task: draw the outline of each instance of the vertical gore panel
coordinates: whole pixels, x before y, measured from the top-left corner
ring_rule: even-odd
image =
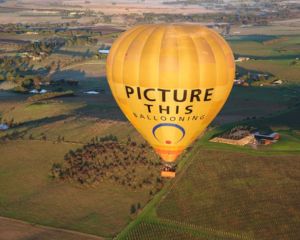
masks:
[[[142,52],[145,44],[155,28],[155,26],[148,26],[148,27],[144,29],[135,36],[132,40],[130,45],[129,45],[123,60],[123,83],[126,84],[130,85],[135,86],[139,85],[139,80],[140,62],[142,58]]]
[[[230,68],[235,68],[234,61],[234,57],[231,49],[227,42],[216,33],[215,31],[211,30],[210,30],[213,34],[215,38],[218,42],[222,48],[224,52],[224,54],[226,57],[229,69]]]
[[[121,34],[118,39],[114,42],[110,50],[109,54],[107,58],[106,66],[107,72],[107,78],[111,80],[113,80],[112,77],[113,63],[115,56],[115,54],[117,51],[124,38],[126,38],[128,35],[137,30],[138,27],[135,27]]]
[[[178,78],[179,84],[178,82],[178,87],[181,88],[197,88],[200,75],[199,72],[199,64],[197,52],[196,47],[190,35],[191,35],[190,31],[186,31],[184,27],[180,26],[177,27],[178,37],[178,57],[179,61]],[[189,28],[186,29],[189,30]]]
[[[201,27],[192,37],[197,48],[199,52],[199,57],[200,73],[200,77],[198,85],[199,88],[209,88],[214,86],[216,82],[216,69],[215,62],[216,62],[214,54],[211,48],[208,43],[204,38],[202,34],[203,30]]]
[[[174,25],[170,25],[166,30],[164,37],[162,40],[160,53],[159,70],[160,75],[159,78],[159,87],[162,88],[177,88],[178,78],[178,63],[177,42],[176,31]]]
[[[165,30],[166,29],[161,26],[157,26],[153,33],[152,34],[148,39],[146,42],[142,51],[142,56],[140,62],[140,74],[139,76],[140,86],[145,88],[150,87],[158,86],[159,84],[159,66],[160,52],[162,39],[164,35]]]
[[[221,47],[220,43],[215,37],[212,32],[207,32],[206,35],[206,39],[211,47],[214,53],[216,61],[216,77],[217,75],[216,82],[217,80],[216,85],[218,86],[222,85],[226,85],[226,84],[228,80],[228,73],[227,75],[228,67],[227,60],[222,47]]]
[[[143,26],[139,26],[133,31],[129,35],[125,36],[121,43],[119,45],[117,49],[114,54],[114,56],[112,60],[112,81],[118,83],[122,83],[123,81],[123,68],[124,60],[127,50],[131,43],[134,38],[142,31],[147,27]]]

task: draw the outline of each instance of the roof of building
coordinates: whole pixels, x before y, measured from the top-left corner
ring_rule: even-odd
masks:
[[[0,124],[0,130],[7,130],[9,128],[8,125],[4,124]]]
[[[266,133],[262,132],[263,133],[257,132],[256,133],[255,131],[254,136],[263,137],[273,138],[279,134],[275,132],[270,133]]]
[[[98,52],[104,54],[108,54],[110,50],[108,49],[99,49]]]

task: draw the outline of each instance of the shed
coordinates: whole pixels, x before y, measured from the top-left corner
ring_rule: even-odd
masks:
[[[109,54],[109,51],[111,50],[107,49],[100,49],[97,51],[101,54]]]
[[[270,141],[278,140],[280,137],[281,136],[277,133],[276,132],[266,133],[255,132],[254,135],[255,138],[259,140],[265,139],[266,140],[272,140]]]

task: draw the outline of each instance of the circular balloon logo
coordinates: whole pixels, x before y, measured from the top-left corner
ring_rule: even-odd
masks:
[[[171,123],[161,123],[156,125],[155,125],[152,130],[152,133],[155,138],[160,142],[166,144],[175,144],[179,142],[183,139],[185,135],[185,131],[183,127],[177,124]]]

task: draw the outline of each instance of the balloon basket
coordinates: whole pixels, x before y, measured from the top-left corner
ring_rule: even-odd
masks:
[[[161,177],[166,178],[175,178],[176,174],[176,167],[170,164],[165,164],[162,169],[161,172]]]

